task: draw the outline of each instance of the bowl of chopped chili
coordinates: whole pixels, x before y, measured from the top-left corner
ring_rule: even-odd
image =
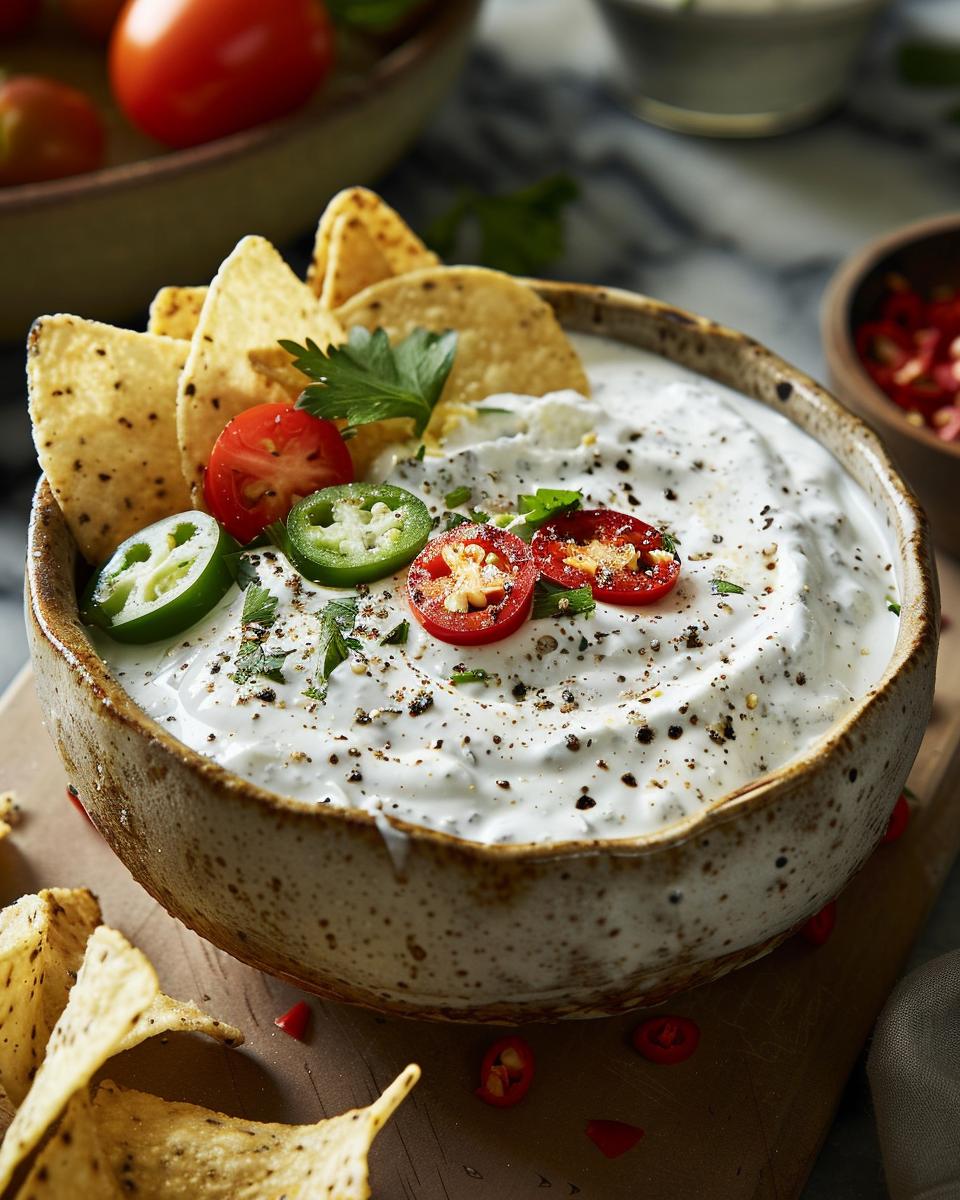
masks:
[[[960,513],[955,498],[960,471],[960,213],[951,213],[913,223],[872,241],[842,264],[827,287],[822,308],[822,337],[831,382],[837,396],[877,430],[926,508],[936,542],[952,554],[960,554]]]

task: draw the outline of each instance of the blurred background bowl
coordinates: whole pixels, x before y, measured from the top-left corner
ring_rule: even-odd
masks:
[[[169,151],[130,128],[110,100],[103,51],[54,34],[5,48],[5,70],[48,74],[85,89],[103,109],[111,147],[110,163],[99,171],[50,182],[0,189],[0,341],[22,339],[37,314],[65,310],[104,320],[121,320],[144,308],[160,285],[207,282],[239,237],[256,232],[282,244],[309,229],[331,194],[343,186],[369,181],[387,170],[407,149],[459,75],[481,0],[441,0],[397,43],[387,46],[360,41],[342,46],[335,74],[306,107],[289,117],[189,149]]]
[[[927,511],[936,543],[953,554],[960,555],[960,504],[957,497],[960,480],[960,443],[942,441],[930,427],[910,424],[904,412],[873,382],[861,363],[854,344],[854,330],[863,322],[872,319],[885,289],[885,279],[892,273],[904,276],[921,295],[952,281],[960,287],[960,212],[920,220],[873,240],[843,263],[831,280],[824,296],[821,313],[822,338],[831,383],[835,394],[879,432]]]

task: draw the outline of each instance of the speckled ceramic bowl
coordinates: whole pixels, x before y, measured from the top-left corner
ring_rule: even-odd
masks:
[[[130,700],[92,649],[76,613],[75,547],[48,487],[42,482],[35,499],[28,554],[27,609],[37,686],[50,734],[97,827],[136,878],[173,914],[233,955],[322,995],[396,1013],[443,1019],[509,1022],[609,1014],[651,1003],[762,956],[840,890],[876,846],[920,743],[932,704],[939,603],[924,517],[873,434],[816,385],[747,337],[642,297],[590,287],[537,284],[567,327],[642,346],[742,391],[781,411],[831,449],[865,490],[889,531],[903,610],[895,652],[881,682],[803,758],[718,799],[701,813],[650,836],[591,844],[481,846],[408,825],[387,839],[370,814],[314,806],[261,791],[176,741]]]

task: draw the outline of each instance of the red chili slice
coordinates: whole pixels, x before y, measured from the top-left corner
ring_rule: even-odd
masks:
[[[811,945],[821,946],[827,942],[832,934],[836,923],[837,903],[833,899],[818,912],[809,918],[799,931],[800,936]]]
[[[303,1001],[298,1001],[293,1007],[284,1014],[276,1018],[274,1022],[277,1027],[290,1036],[298,1040],[302,1041],[304,1037],[311,1013],[309,1006]]]
[[[78,791],[74,785],[69,784],[66,789],[66,794],[69,801],[84,818],[89,822],[91,821],[90,817],[80,799]]]
[[[594,1119],[587,1122],[586,1135],[608,1159],[612,1159],[618,1157],[633,1148],[644,1137],[644,1130],[632,1124],[614,1120]]]
[[[671,1015],[661,1015],[644,1021],[634,1029],[632,1037],[634,1047],[649,1061],[663,1065],[671,1065],[684,1061],[695,1053],[700,1041],[700,1028],[692,1019]]]
[[[484,644],[504,638],[517,629],[527,618],[531,607],[536,571],[530,549],[524,541],[515,535],[491,525],[463,524],[429,541],[409,568],[407,585],[409,602],[416,618],[431,635],[443,641],[459,645]]]
[[[663,536],[659,530],[632,516],[612,510],[580,510],[555,518],[537,531],[531,545],[535,563],[540,572],[555,583],[572,588],[589,585],[595,598],[615,604],[640,605],[655,602],[675,586],[680,574],[680,561],[675,552],[663,550]]]
[[[511,1107],[519,1102],[526,1094],[532,1082],[535,1067],[533,1053],[527,1042],[518,1037],[507,1037],[494,1042],[488,1049],[482,1061],[480,1076],[480,1085],[475,1094],[489,1105],[497,1107]]]
[[[866,322],[858,327],[855,337],[856,348],[862,360],[887,368],[900,369],[910,358],[914,352],[914,342],[911,334],[893,321],[886,320],[875,322]]]
[[[904,833],[910,821],[910,807],[906,794],[902,792],[899,796],[892,811],[888,826],[882,838],[882,843],[891,843],[897,841]]]

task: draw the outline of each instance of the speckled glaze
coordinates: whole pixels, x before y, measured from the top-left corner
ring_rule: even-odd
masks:
[[[924,516],[873,434],[813,382],[745,336],[640,296],[584,286],[537,283],[568,329],[601,334],[654,351],[779,409],[830,449],[862,486],[891,532],[903,611],[894,655],[881,682],[803,759],[723,797],[694,817],[646,837],[590,844],[483,846],[408,826],[409,839],[386,841],[371,815],[292,801],[251,786],[175,740],[133,705],[93,651],[76,614],[74,545],[48,487],[41,481],[35,500],[28,553],[27,610],[37,687],[50,734],[97,827],[135,877],[174,915],[234,956],[324,996],[422,1018],[499,1022],[599,1016],[649,1004],[716,977],[770,950],[843,887],[876,846],[920,743],[932,706],[939,600]]]

